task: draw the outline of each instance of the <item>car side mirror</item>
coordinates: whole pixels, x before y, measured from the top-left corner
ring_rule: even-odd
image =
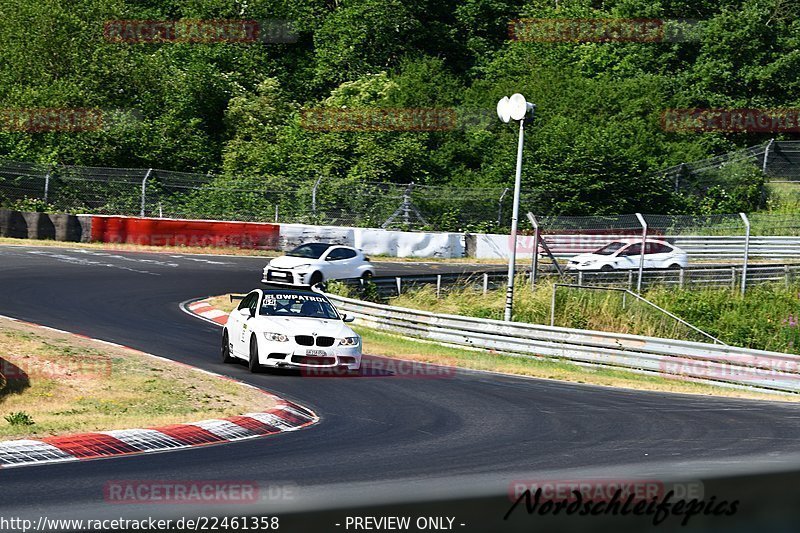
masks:
[[[250,318],[253,316],[249,307],[248,308],[244,308],[239,310],[239,314],[244,317]]]
[[[355,318],[354,316],[349,316],[345,314],[342,317],[343,322],[347,323],[351,323],[354,322]]]

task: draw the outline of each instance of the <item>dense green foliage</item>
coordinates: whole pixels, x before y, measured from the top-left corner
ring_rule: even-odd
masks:
[[[535,205],[538,213],[597,214],[628,212],[711,212],[749,210],[762,204],[759,176],[742,168],[722,172],[700,199],[679,197],[655,170],[766,140],[767,135],[665,132],[660,122],[663,110],[678,107],[792,107],[800,102],[800,3],[783,0],[364,0],[178,0],[18,0],[0,5],[0,108],[87,107],[105,110],[103,130],[79,133],[0,132],[0,157],[46,163],[138,167],[221,173],[224,180],[242,180],[242,189],[258,184],[269,190],[311,185],[320,175],[350,182],[384,182],[503,187],[512,183],[517,131],[494,117],[495,102],[502,96],[518,91],[537,104],[537,115],[525,145],[524,188],[539,191]],[[509,41],[508,22],[518,17],[557,18],[653,17],[704,21],[695,41],[651,43],[546,43]],[[298,40],[284,43],[112,43],[103,37],[104,22],[119,19],[285,19],[292,23]],[[442,131],[319,132],[302,125],[302,109],[343,108],[453,108],[458,119],[456,127]],[[193,198],[195,204],[225,206],[237,197]]]

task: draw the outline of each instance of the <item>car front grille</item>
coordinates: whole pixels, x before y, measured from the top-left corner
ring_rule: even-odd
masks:
[[[295,336],[295,340],[298,345],[305,346],[313,346],[314,344],[314,339],[312,336],[308,335],[297,335],[299,336]]]
[[[328,347],[333,346],[335,338],[331,337],[323,336],[319,336],[316,340],[316,345],[320,347]]]
[[[295,336],[295,340],[298,345],[305,346],[315,346],[315,340],[313,336],[307,335],[299,335]],[[334,345],[335,339],[332,337],[325,336],[321,336],[316,338],[316,346],[323,347],[330,347]]]

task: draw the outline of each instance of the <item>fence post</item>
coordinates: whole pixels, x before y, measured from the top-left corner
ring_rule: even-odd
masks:
[[[45,176],[44,192],[43,199],[44,203],[46,204],[48,200],[49,189],[50,181],[50,176],[51,172],[52,171],[48,170]]]
[[[785,284],[787,289],[789,288],[791,282],[790,277],[791,277],[789,265],[784,265],[785,280]]]
[[[679,288],[683,289],[684,288],[685,276],[685,270],[682,266],[680,269],[679,276]]]
[[[488,291],[488,280],[489,276],[488,273],[484,273],[483,276],[483,294],[486,295]]]
[[[631,290],[633,289],[633,270],[629,270],[628,273],[628,289]]]
[[[644,259],[646,245],[646,241],[648,228],[647,224],[644,218],[641,213],[635,213],[636,216],[640,223],[642,227],[642,240],[639,264],[639,270],[637,286],[637,294],[641,294],[642,286]]]
[[[538,252],[540,236],[540,230],[537,219],[533,215],[529,214],[529,219],[534,226],[534,243],[532,253],[531,276],[531,288],[534,289],[537,281],[538,271]]]
[[[153,169],[149,168],[146,173],[142,181],[141,190],[141,201],[140,216],[143,217],[145,216],[146,204],[146,185],[149,178],[151,174]]]
[[[500,226],[502,218],[502,214],[504,197],[505,197],[509,190],[508,186],[503,191],[499,199],[498,206],[499,204],[498,213],[497,225]]]
[[[275,211],[274,222],[277,223],[278,223],[279,217],[279,207],[277,203],[275,206]]]
[[[556,284],[553,284],[553,287],[551,299],[550,327],[554,327],[555,317],[556,292],[558,286],[557,282]]]
[[[731,290],[735,290],[736,274],[736,267],[732,265],[731,270]]]
[[[396,287],[398,292],[398,296],[402,295],[401,294],[401,277],[398,276],[395,278],[396,282]]]
[[[440,273],[437,276],[436,295],[437,299],[439,299],[440,298],[441,288],[442,277]]]
[[[766,174],[768,167],[768,161],[770,150],[773,145],[775,141],[774,137],[773,139],[770,140],[765,149],[764,157],[762,165],[762,174]]]
[[[578,272],[578,285],[583,285],[583,272],[584,271],[580,270]]]
[[[751,228],[749,220],[746,214],[742,212],[740,215],[745,225],[745,241],[741,287],[741,295],[744,296],[746,291],[747,274]]]
[[[316,181],[312,189],[312,216],[316,217],[316,203],[317,191],[319,186],[322,179],[322,175],[320,175]]]

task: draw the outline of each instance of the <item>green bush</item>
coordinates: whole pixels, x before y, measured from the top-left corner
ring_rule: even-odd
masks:
[[[30,415],[24,412],[12,412],[3,418],[12,426],[23,426],[34,425],[34,421]]]

